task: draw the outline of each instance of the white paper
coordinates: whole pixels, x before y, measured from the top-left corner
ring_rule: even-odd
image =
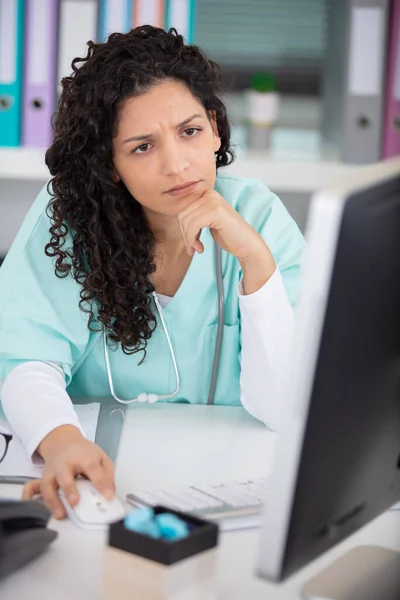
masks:
[[[0,476],[15,476],[40,478],[43,466],[34,466],[29,459],[21,442],[12,429],[2,413],[0,415],[0,432],[10,433],[14,436],[11,441],[5,458],[0,464]],[[100,407],[100,403],[91,403],[82,405],[74,405],[79,421],[86,436],[89,440],[94,441],[95,437]]]

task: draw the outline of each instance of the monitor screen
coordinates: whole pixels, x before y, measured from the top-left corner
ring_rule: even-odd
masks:
[[[285,413],[278,438],[274,468],[267,498],[257,566],[257,573],[275,582],[284,579],[400,500],[400,158],[359,170],[357,178],[318,193],[312,200],[306,234],[308,246],[301,297],[296,318],[296,329],[287,379],[281,387]]]

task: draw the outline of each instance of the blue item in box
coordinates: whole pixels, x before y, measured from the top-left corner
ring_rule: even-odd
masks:
[[[175,515],[170,513],[163,513],[155,515],[153,509],[146,507],[134,509],[124,518],[124,525],[128,530],[155,538],[160,538],[172,541],[183,539],[189,534],[190,529],[187,523]]]

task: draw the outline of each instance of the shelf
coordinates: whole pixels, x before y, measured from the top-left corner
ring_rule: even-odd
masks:
[[[6,148],[2,147],[0,150],[0,180],[4,179],[30,181],[41,181],[45,182],[50,177],[49,172],[45,164],[44,159],[45,151],[35,149],[19,148]]]
[[[256,155],[249,155],[245,157],[238,158],[232,166],[227,168],[226,172],[236,176],[255,178],[261,181],[272,190],[278,192],[303,193],[311,193],[347,176],[348,174],[353,173],[356,167],[333,162],[322,162],[318,163],[302,161],[291,162],[285,161],[269,161]]]
[[[270,151],[246,151],[238,145],[236,149],[237,158],[233,164],[223,170],[235,176],[257,178],[273,190],[279,192],[311,192],[347,175],[360,166],[344,164],[337,160],[332,152],[327,149],[320,150],[318,135],[312,131],[300,131],[281,129],[274,132]],[[20,148],[0,148],[0,180],[27,181],[39,181],[46,182],[50,176],[44,161],[44,150],[39,150]]]

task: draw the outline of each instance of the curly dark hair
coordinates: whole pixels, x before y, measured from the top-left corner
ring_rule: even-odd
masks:
[[[230,129],[225,106],[216,94],[221,91],[221,72],[219,66],[207,57],[199,47],[185,44],[182,36],[173,28],[167,31],[147,25],[138,27],[125,34],[112,33],[104,43],[87,42],[88,50],[86,57],[72,60],[72,75],[62,79],[62,92],[53,126],[55,139],[46,153],[46,163],[52,176],[47,188],[51,198],[47,210],[51,223],[50,231],[51,239],[44,249],[47,255],[55,258],[55,272],[58,277],[72,276],[82,286],[79,305],[81,309],[89,314],[88,327],[93,331],[106,330],[108,344],[115,346],[119,343],[126,354],[142,351],[145,359],[147,342],[158,323],[152,311],[151,293],[155,290],[149,277],[155,270],[153,255],[155,240],[141,206],[132,196],[123,183],[115,181],[112,151],[112,141],[117,132],[119,111],[123,100],[145,93],[154,85],[169,79],[184,83],[208,113],[214,110],[221,143],[220,149],[215,154],[216,168],[229,164],[234,159],[230,144]],[[72,247],[65,247],[68,231],[72,236]]]

